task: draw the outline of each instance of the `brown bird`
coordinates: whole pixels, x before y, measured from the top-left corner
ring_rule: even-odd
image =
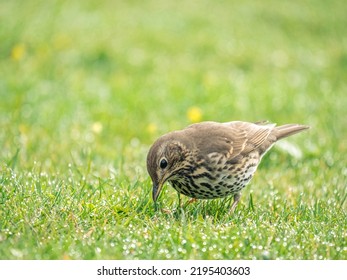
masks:
[[[147,156],[147,169],[153,183],[153,191],[152,196],[155,203],[165,182],[168,181],[176,191],[194,199],[212,199],[233,195],[234,199],[231,209],[233,212],[241,197],[240,192],[251,180],[263,156],[278,140],[300,132],[309,128],[308,126],[296,124],[288,124],[276,127],[276,125],[265,122],[253,123],[238,121],[224,123],[212,122],[204,122],[191,125],[182,130],[170,132],[157,139],[150,149]]]

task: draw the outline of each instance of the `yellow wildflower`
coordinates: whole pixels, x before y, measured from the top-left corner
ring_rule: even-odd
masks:
[[[19,44],[15,45],[12,49],[11,54],[11,58],[16,61],[17,61],[21,60],[24,56],[26,52],[26,49],[24,45],[22,44]]]
[[[147,131],[151,134],[152,134],[156,133],[157,129],[157,127],[154,123],[150,123],[147,127]]]
[[[202,119],[202,112],[200,108],[195,106],[191,107],[190,107],[187,112],[187,116],[190,122],[195,123],[200,122]]]

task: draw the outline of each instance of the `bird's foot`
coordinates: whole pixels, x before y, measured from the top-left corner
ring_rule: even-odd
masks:
[[[190,204],[194,203],[199,199],[195,198],[192,198],[190,199],[186,202],[184,206],[186,206]]]
[[[165,214],[172,214],[172,211],[168,209],[161,209],[161,212]]]

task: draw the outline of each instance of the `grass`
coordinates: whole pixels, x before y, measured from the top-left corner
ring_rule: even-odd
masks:
[[[347,130],[346,108],[347,104],[347,56],[345,2],[341,1],[244,1],[145,1],[23,1],[0,1],[0,230],[0,259],[347,259]],[[265,119],[281,124],[294,122],[311,125],[311,130],[279,143],[264,159],[250,185],[244,190],[241,202],[234,214],[229,216],[230,198],[199,202],[177,209],[177,194],[167,185],[159,199],[159,208],[170,209],[171,213],[155,211],[151,199],[151,184],[145,166],[146,154],[152,142],[163,133],[184,127],[192,121],[203,120],[227,121],[232,120],[258,121]]]

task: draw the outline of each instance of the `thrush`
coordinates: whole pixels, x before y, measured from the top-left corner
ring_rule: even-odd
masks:
[[[290,124],[279,126],[265,122],[254,123],[239,121],[221,123],[208,121],[191,125],[184,129],[167,133],[156,140],[149,150],[147,157],[147,169],[153,184],[152,197],[155,203],[161,191],[164,184],[167,180],[178,193],[196,199],[213,199],[233,195],[233,203],[230,210],[234,211],[241,197],[241,191],[251,180],[264,154],[279,140],[310,128],[306,125]]]

